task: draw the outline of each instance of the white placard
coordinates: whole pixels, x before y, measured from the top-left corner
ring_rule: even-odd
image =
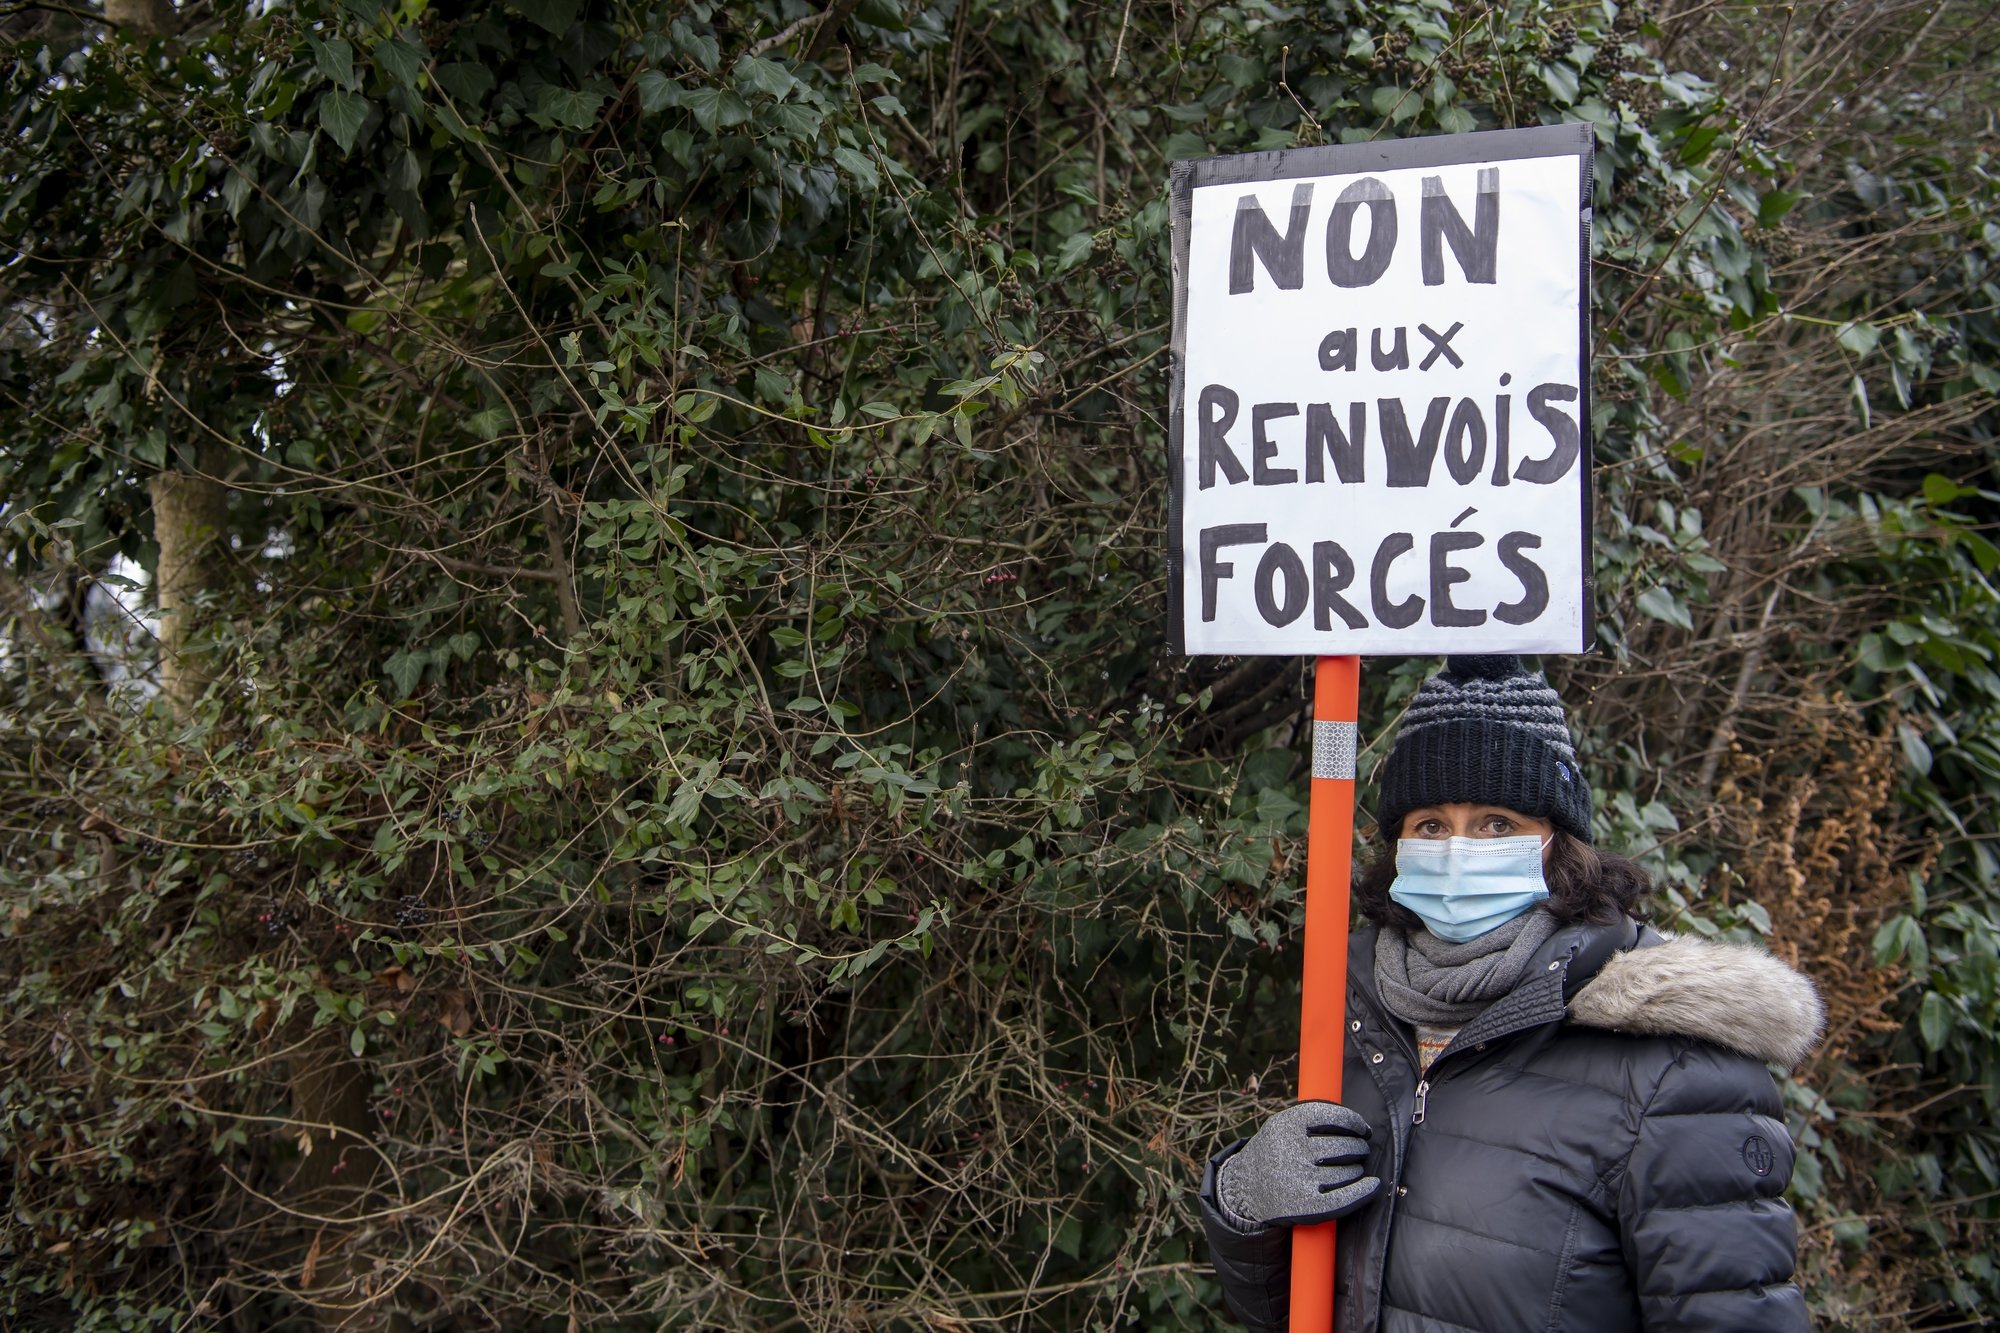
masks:
[[[1190,654],[1402,654],[1587,651],[1591,639],[1587,334],[1591,129],[1565,126],[1295,150],[1175,164],[1175,385],[1171,438],[1174,484],[1170,529],[1176,648]]]

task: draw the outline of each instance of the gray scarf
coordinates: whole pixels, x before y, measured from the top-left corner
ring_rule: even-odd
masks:
[[[1521,981],[1534,954],[1558,929],[1557,921],[1545,911],[1537,908],[1464,944],[1452,943],[1421,929],[1412,931],[1385,925],[1378,934],[1375,956],[1377,989],[1384,1006],[1397,1017],[1414,1025],[1451,1026],[1465,1024]]]

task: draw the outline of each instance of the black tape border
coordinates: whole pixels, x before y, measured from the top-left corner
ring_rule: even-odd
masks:
[[[1576,156],[1579,175],[1579,338],[1578,393],[1582,511],[1582,624],[1577,653],[1592,652],[1596,636],[1593,522],[1595,449],[1591,401],[1591,232],[1593,219],[1595,132],[1588,123],[1580,123],[1276,150],[1171,163],[1172,357],[1167,448],[1169,453],[1168,596],[1170,651],[1186,657],[1182,530],[1185,478],[1182,471],[1185,392],[1185,355],[1189,230],[1193,190],[1199,187],[1558,156]]]
[[[1181,464],[1183,454],[1185,353],[1187,301],[1187,265],[1193,182],[1199,162],[1181,161],[1171,164],[1170,219],[1172,304],[1171,373],[1167,450],[1169,455],[1168,574],[1168,599],[1170,651],[1176,656],[1187,656],[1184,628],[1182,523],[1185,485]]]

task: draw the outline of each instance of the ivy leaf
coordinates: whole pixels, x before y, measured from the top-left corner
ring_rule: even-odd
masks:
[[[1680,599],[1664,586],[1657,585],[1638,595],[1637,604],[1640,610],[1655,619],[1689,630],[1693,628],[1690,613]]]
[[[575,22],[578,7],[577,0],[509,0],[509,7],[552,34],[560,36],[569,30]]]
[[[1476,128],[1477,123],[1473,116],[1461,107],[1456,105],[1449,105],[1439,109],[1436,114],[1436,120],[1440,128],[1450,134],[1468,133]]]
[[[221,187],[226,209],[232,217],[240,216],[243,207],[252,193],[253,182],[240,168],[231,167]]]
[[[910,26],[904,15],[902,0],[860,0],[854,10],[855,16],[864,22],[884,29],[890,32],[907,32]]]
[[[314,53],[316,66],[331,81],[343,88],[352,88],[355,84],[353,48],[345,39],[335,37],[323,41],[316,38],[309,38]]]
[[[484,65],[471,62],[452,62],[439,67],[436,80],[454,100],[470,103],[480,102],[495,86],[495,77]]]
[[[1875,325],[1862,321],[1851,321],[1836,331],[1836,339],[1842,347],[1857,356],[1864,356],[1879,344],[1881,334]]]
[[[393,79],[407,87],[417,87],[428,59],[428,51],[402,38],[396,38],[378,45],[374,50],[375,59]]]
[[[547,86],[538,91],[536,112],[538,116],[555,124],[581,130],[590,128],[596,124],[598,108],[605,98],[601,92]]]
[[[344,154],[351,151],[369,114],[370,104],[365,98],[353,93],[335,90],[322,95],[318,105],[318,113],[321,124],[333,138]]]
[[[1905,758],[1915,772],[1921,776],[1928,776],[1933,766],[1932,751],[1920,733],[1906,722],[1897,726],[1898,739]]]
[[[824,118],[822,113],[806,105],[793,103],[767,107],[759,114],[759,123],[796,140],[810,140],[817,134]]]
[[[1772,190],[1762,197],[1758,210],[1758,223],[1764,227],[1774,227],[1800,202],[1809,196],[1805,191]]]
[[[1058,258],[1054,271],[1058,273],[1065,272],[1083,261],[1092,251],[1094,243],[1092,234],[1088,230],[1075,233],[1065,241]]]
[[[1928,943],[1918,922],[1907,914],[1900,914],[1879,927],[1873,940],[1873,950],[1878,965],[1887,965],[1906,958],[1916,971],[1928,969],[1929,957]]]
[[[1269,845],[1245,836],[1232,837],[1217,859],[1217,868],[1224,878],[1254,888],[1261,887],[1269,872],[1271,857]]]
[[[406,699],[413,695],[430,660],[428,652],[418,650],[402,649],[384,661],[383,669],[396,687],[398,699]]]
[[[701,127],[711,133],[741,124],[749,119],[751,114],[748,104],[733,91],[711,88],[700,88],[687,91],[682,98],[682,104],[690,110]]]
[[[1932,472],[1926,475],[1921,486],[1926,502],[1936,507],[1943,507],[1961,499],[1979,494],[1975,488],[1964,486],[1940,474]]]
[[[497,437],[508,423],[509,418],[504,409],[497,407],[487,407],[464,419],[464,428],[476,438],[489,439]]]
[[[1574,103],[1579,93],[1579,80],[1577,72],[1565,63],[1555,62],[1542,67],[1543,80],[1557,104],[1566,105]]]
[[[777,62],[761,57],[747,56],[737,62],[734,72],[735,81],[738,87],[747,92],[759,93],[778,99],[788,95],[796,85],[796,80],[792,74]]]
[[[656,113],[679,102],[682,90],[674,80],[656,70],[649,70],[639,73],[636,82],[642,111],[649,114]]]
[[[1721,127],[1704,125],[1697,127],[1690,131],[1681,149],[1682,160],[1689,165],[1699,164],[1708,154],[1721,132]]]
[[[1261,61],[1239,55],[1224,53],[1218,60],[1217,69],[1228,83],[1239,89],[1246,89],[1259,85],[1266,77],[1265,67]]]
[[[1950,1005],[1941,994],[1934,990],[1926,993],[1920,1007],[1919,1018],[1919,1028],[1926,1047],[1933,1052],[1941,1050],[1950,1036],[1954,1023]]]
[[[877,187],[879,178],[875,167],[867,158],[854,149],[843,146],[835,148],[833,156],[837,164],[853,176],[864,189],[871,191]]]

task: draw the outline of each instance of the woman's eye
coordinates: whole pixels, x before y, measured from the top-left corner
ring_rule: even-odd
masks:
[[[1487,821],[1486,828],[1488,833],[1494,836],[1503,836],[1512,831],[1513,827],[1512,821],[1500,816],[1494,816]]]

